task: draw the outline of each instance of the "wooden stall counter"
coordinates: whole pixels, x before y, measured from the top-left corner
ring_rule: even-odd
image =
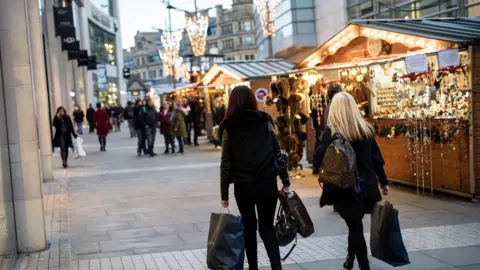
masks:
[[[416,186],[423,190],[423,186],[428,191],[432,185],[437,190],[463,196],[470,196],[470,170],[469,139],[468,134],[462,134],[463,130],[459,130],[451,140],[447,140],[443,139],[439,141],[434,138],[431,142],[418,139],[415,141],[414,136],[397,135],[390,138],[377,136],[377,141],[385,161],[385,170],[388,177],[391,181]],[[406,120],[375,120],[374,122],[378,127],[395,125]],[[443,120],[431,120],[431,127],[435,127],[437,131],[441,129],[444,124]],[[435,129],[430,128],[428,132]]]

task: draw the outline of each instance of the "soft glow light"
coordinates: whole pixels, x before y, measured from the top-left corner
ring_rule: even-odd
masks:
[[[167,33],[166,35],[162,35],[161,40],[163,47],[163,49],[159,51],[161,56],[164,68],[167,70],[168,75],[175,75],[174,72],[176,66],[180,58],[179,55],[179,49],[180,37],[171,33]]]
[[[349,32],[347,36],[349,39],[353,39],[354,38],[354,34],[350,32],[350,34]]]
[[[281,0],[255,0],[255,4],[257,8],[259,15],[262,27],[263,32],[265,36],[269,37],[274,35],[276,30],[275,25],[275,19],[278,12],[280,4],[281,4]]]
[[[207,32],[209,20],[208,15],[204,15],[195,13],[196,14],[187,14],[185,23],[187,32],[190,40],[193,52],[196,57],[201,56],[205,53]]]

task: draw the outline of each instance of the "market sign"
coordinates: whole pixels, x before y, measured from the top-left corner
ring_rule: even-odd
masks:
[[[259,102],[263,102],[262,103],[266,102],[267,94],[268,96],[268,91],[264,88],[260,88],[256,90],[255,93],[256,100]]]
[[[73,11],[71,7],[53,7],[54,11],[54,15],[55,27],[56,36],[60,36],[61,34],[60,29],[66,27],[74,27],[74,24]]]
[[[439,51],[438,54],[439,66],[440,68],[454,66],[459,66],[460,64],[460,58],[458,49],[449,49],[451,50],[447,50]]]
[[[79,51],[78,62],[78,66],[88,66],[89,59],[88,52],[87,50],[81,50]]]
[[[80,45],[79,41],[75,41],[75,42],[72,46],[73,50],[68,50],[68,59],[71,60],[75,60],[79,59],[80,55]]]
[[[369,38],[367,41],[367,49],[370,56],[374,57],[378,56],[382,52],[383,44],[382,40],[380,39],[373,39]]]
[[[405,56],[405,61],[407,73],[420,73],[427,72],[428,70],[428,66],[427,55],[425,54],[418,54],[420,55]]]

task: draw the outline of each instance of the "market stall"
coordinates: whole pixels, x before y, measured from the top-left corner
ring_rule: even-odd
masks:
[[[385,169],[390,180],[416,186],[419,193],[437,190],[475,198],[480,192],[480,105],[480,38],[480,20],[468,18],[450,19],[392,20],[368,20],[354,21],[324,44],[300,64],[300,68],[315,68],[318,72],[317,81],[311,88],[312,92],[325,97],[328,86],[334,83],[342,85],[343,89],[353,95],[365,118],[375,125],[378,143],[385,159]],[[315,151],[310,147],[309,152]]]
[[[218,125],[222,118],[219,114],[219,108],[228,107],[228,98],[230,93],[236,86],[245,85],[251,88],[256,94],[262,96],[257,98],[260,109],[271,113],[275,113],[266,103],[266,95],[260,93],[267,93],[271,82],[269,74],[289,72],[296,66],[288,61],[272,59],[272,60],[236,61],[221,62],[214,65],[205,75],[202,80],[205,89],[207,113],[206,120],[207,137],[212,141],[213,137],[212,130],[213,126]]]

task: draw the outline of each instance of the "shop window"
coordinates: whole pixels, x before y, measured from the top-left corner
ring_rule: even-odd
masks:
[[[302,22],[296,24],[296,32],[299,34],[304,34],[315,33],[315,26],[313,22]]]
[[[314,10],[312,9],[298,9],[300,10],[295,10],[295,20],[298,21],[311,21],[315,20]]]
[[[90,45],[91,55],[96,56],[98,61],[106,63],[109,62],[116,62],[116,55],[115,36],[112,34],[89,22],[89,28]]]
[[[293,0],[294,4],[294,7],[301,8],[309,7],[313,7],[313,0]]]
[[[255,60],[255,56],[254,55],[250,55],[250,60]]]

